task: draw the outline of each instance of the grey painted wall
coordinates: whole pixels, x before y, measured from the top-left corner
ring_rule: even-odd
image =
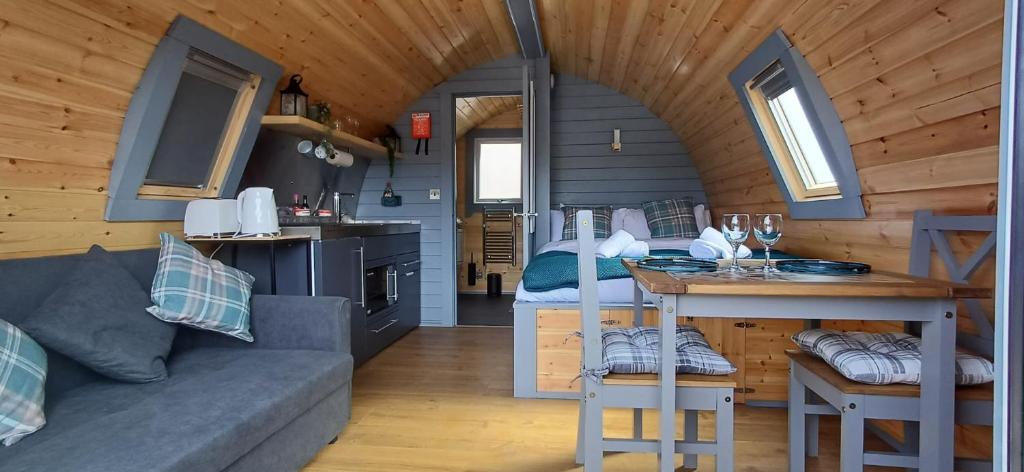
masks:
[[[558,76],[551,95],[550,174],[544,171],[547,160],[544,131],[537,129],[538,201],[544,202],[545,176],[550,175],[550,203],[608,204],[635,207],[645,200],[689,196],[701,201],[707,201],[697,173],[685,150],[667,124],[637,102],[605,87],[568,76]],[[432,114],[431,156],[411,155],[416,141],[403,139],[406,158],[398,161],[392,183],[396,194],[403,196],[403,206],[395,208],[381,207],[379,200],[389,176],[385,160],[371,161],[362,187],[357,214],[360,219],[416,219],[421,221],[422,297],[422,324],[447,326],[454,324],[454,177],[452,123],[443,126],[444,119],[452,120],[442,109],[442,101],[461,95],[522,93],[522,58],[513,56],[468,70],[435,87],[408,108],[393,125],[404,139],[410,135],[409,113],[426,111]],[[611,134],[614,127],[622,128],[623,152],[610,152]],[[547,231],[546,219],[538,220],[537,244],[545,243]],[[442,200],[428,200],[428,192],[432,188],[442,189]],[[538,89],[538,117],[546,96]],[[539,75],[543,75],[544,65],[537,65]]]
[[[643,201],[690,196],[699,202],[706,202],[706,197],[696,170],[687,152],[668,125],[638,102],[604,86],[568,75],[557,75],[552,93],[551,128],[551,206],[556,207],[560,204],[610,204],[617,207],[639,207]],[[622,152],[611,152],[613,128],[621,129]]]
[[[375,160],[371,162],[363,185],[357,214],[360,219],[416,219],[421,221],[421,255],[422,265],[421,308],[422,325],[448,326],[454,324],[454,198],[453,136],[444,136],[442,122],[444,118],[441,105],[442,96],[522,93],[522,59],[516,55],[465,71],[434,88],[414,103],[399,117],[394,126],[403,139],[402,147],[406,158],[398,161],[392,181],[395,193],[403,197],[403,206],[394,208],[382,207],[379,199],[388,180],[387,160]],[[432,117],[432,138],[430,144],[431,156],[412,155],[416,142],[410,139],[410,116],[411,112],[430,112]],[[442,188],[442,200],[428,200],[428,191],[432,188]],[[452,127],[450,122],[447,127],[451,134]]]
[[[293,194],[308,195],[310,207],[314,207],[321,190],[324,186],[329,188],[323,208],[333,208],[332,196],[333,191],[355,193],[356,197],[342,197],[341,202],[349,214],[355,214],[361,189],[368,166],[368,160],[357,156],[351,168],[340,168],[332,166],[321,160],[305,157],[296,152],[296,147],[301,138],[288,134],[264,129],[259,135],[239,186],[239,191],[251,186],[266,186],[274,189],[275,199],[278,206],[291,206]]]

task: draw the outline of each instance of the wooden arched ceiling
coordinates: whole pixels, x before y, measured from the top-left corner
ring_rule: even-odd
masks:
[[[466,97],[456,99],[456,138],[461,137],[469,131],[495,117],[510,111],[522,109],[522,96],[486,96],[484,97]]]
[[[311,95],[311,99],[331,102],[336,114],[351,114],[360,119],[366,135],[393,121],[407,105],[444,80],[468,68],[519,52],[518,46],[504,0],[297,0],[275,1],[221,0],[79,0],[36,2],[21,1],[5,2],[0,17],[5,36],[16,36],[22,42],[9,46],[46,59],[50,66],[60,62],[66,73],[117,92],[117,111],[122,112],[154,48],[176,15],[183,14],[283,65],[286,76],[297,72],[304,76],[303,88]],[[269,113],[277,113],[275,100]],[[49,34],[58,29],[61,35]]]
[[[709,134],[737,124],[745,125],[745,117],[738,110],[736,96],[727,80],[728,73],[771,32],[780,27],[806,57],[832,97],[853,139],[859,139],[872,117],[867,113],[888,101],[913,93],[916,87],[928,85],[958,74],[956,61],[991,61],[999,51],[999,27],[1002,3],[992,0],[891,2],[880,0],[641,0],[538,0],[543,35],[555,70],[601,83],[637,99],[668,122],[692,151]],[[970,60],[959,56],[924,55],[979,29],[986,30],[988,43],[972,37],[972,45],[983,52]],[[916,69],[894,70],[915,59],[919,63],[933,63],[934,69],[919,65]],[[728,109],[733,112],[726,118],[717,112]]]
[[[538,5],[544,38],[556,71],[577,76],[606,85],[638,100],[669,123],[680,135],[693,127],[686,126],[696,117],[692,112],[694,103],[713,94],[732,93],[725,76],[743,57],[786,18],[792,23],[814,15],[818,20],[812,23],[822,29],[830,28],[829,22],[840,21],[858,9],[879,2],[871,0],[838,1],[824,0],[797,2],[789,0],[636,0],[630,1],[592,0],[539,0]],[[792,17],[800,9],[799,17]]]

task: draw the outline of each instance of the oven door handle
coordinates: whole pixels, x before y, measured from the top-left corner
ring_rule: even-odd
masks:
[[[393,269],[389,266],[387,274],[387,282],[386,295],[389,300],[393,300],[396,304],[399,298],[398,289],[398,274],[397,269]]]

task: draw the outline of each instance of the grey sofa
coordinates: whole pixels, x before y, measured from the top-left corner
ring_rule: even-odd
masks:
[[[268,296],[257,295],[252,298],[251,331],[256,341],[250,344],[224,335],[179,327],[168,363],[169,378],[159,383],[131,384],[107,379],[49,349],[45,405],[46,427],[10,447],[0,447],[0,470],[7,472],[38,471],[114,472],[119,471],[296,471],[342,431],[350,416],[353,360],[350,354],[349,301],[345,298]],[[0,317],[18,326],[49,294],[52,289],[74,266],[80,255],[0,261]],[[148,291],[156,266],[157,250],[115,252],[116,259],[131,272]]]

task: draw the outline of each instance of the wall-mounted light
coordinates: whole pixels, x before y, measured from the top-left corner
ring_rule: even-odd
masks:
[[[618,127],[613,130],[613,140],[611,146],[612,152],[617,152],[621,151],[622,147],[621,140],[621,131]]]

